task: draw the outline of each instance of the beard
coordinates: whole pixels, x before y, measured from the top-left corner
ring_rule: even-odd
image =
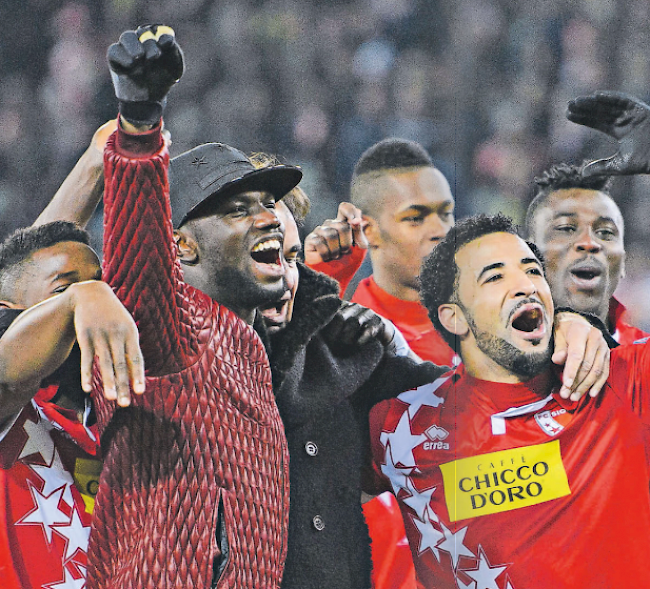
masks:
[[[217,296],[213,298],[230,309],[234,308],[253,309],[270,304],[280,299],[287,289],[286,281],[284,278],[272,284],[262,285],[252,277],[242,273],[240,269],[227,267],[219,269],[218,278]]]
[[[495,335],[481,330],[477,327],[472,317],[465,312],[468,323],[479,349],[486,355],[499,365],[525,380],[532,378],[548,367],[552,354],[552,338],[546,348],[537,352],[524,352],[506,340]]]

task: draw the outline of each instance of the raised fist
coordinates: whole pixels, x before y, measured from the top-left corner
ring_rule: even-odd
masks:
[[[173,29],[163,25],[148,25],[139,27],[136,31],[127,31],[122,34],[118,42],[111,45],[106,53],[108,60],[115,92],[120,104],[120,114],[132,124],[155,124],[161,117],[169,90],[182,76],[184,69],[183,53],[176,41]]]
[[[592,162],[585,166],[582,172],[584,176],[644,174],[650,173],[650,106],[635,97],[620,92],[608,91],[600,91],[588,96],[578,97],[568,103],[567,118],[571,121],[600,131],[619,141],[619,150],[613,156]]]
[[[350,203],[344,202],[339,205],[337,218],[328,220],[314,229],[307,237],[304,243],[304,250],[305,262],[309,265],[313,265],[339,259],[352,251],[352,246],[355,245],[363,249],[368,249],[368,243],[363,231],[363,218],[361,210]]]

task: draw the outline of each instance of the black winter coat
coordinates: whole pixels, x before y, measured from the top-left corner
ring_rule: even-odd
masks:
[[[293,319],[286,329],[270,337],[271,363],[276,397],[287,435],[290,457],[290,503],[288,553],[282,585],[282,589],[368,589],[371,585],[370,540],[361,505],[361,470],[369,453],[367,426],[369,409],[379,401],[433,380],[441,371],[430,364],[417,365],[408,359],[389,356],[377,341],[338,353],[324,336],[324,331],[341,304],[336,283],[324,275],[301,266]]]

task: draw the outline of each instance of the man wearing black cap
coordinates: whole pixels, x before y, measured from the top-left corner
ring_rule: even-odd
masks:
[[[276,200],[298,183],[302,173],[296,168],[282,165],[257,171],[242,153],[221,143],[202,146],[176,159],[173,175],[189,205],[173,231],[167,178],[168,152],[161,135],[160,118],[168,90],[181,77],[184,59],[169,27],[152,26],[125,33],[107,52],[121,112],[118,130],[108,141],[105,154],[104,237],[104,277],[136,319],[147,373],[146,392],[125,410],[101,399],[99,382],[93,395],[106,454],[89,545],[88,588],[279,587],[286,553],[288,514],[288,456],[285,435],[271,387],[271,375],[265,349],[251,325],[257,307],[278,299],[285,290],[282,257],[283,230],[274,210]]]

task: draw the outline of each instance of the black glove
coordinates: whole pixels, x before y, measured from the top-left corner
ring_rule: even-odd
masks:
[[[111,45],[106,52],[116,96],[119,101],[119,111],[123,118],[136,125],[148,124],[152,125],[158,122],[161,118],[169,90],[182,76],[184,69],[183,53],[175,39],[174,31],[169,27],[162,25],[148,25],[139,27],[136,31],[126,31],[120,37],[119,42]]]
[[[374,339],[378,339],[383,345],[388,346],[392,333],[388,333],[381,318],[373,311],[357,304],[343,301],[339,310],[325,329],[323,333],[327,341],[337,350],[344,351],[363,345]]]
[[[632,96],[623,93],[610,91],[601,91],[588,96],[579,97],[568,103],[567,118],[572,122],[590,127],[619,140],[619,150],[611,157],[594,161],[583,167],[582,174],[586,176],[645,174],[650,173],[650,106]]]

